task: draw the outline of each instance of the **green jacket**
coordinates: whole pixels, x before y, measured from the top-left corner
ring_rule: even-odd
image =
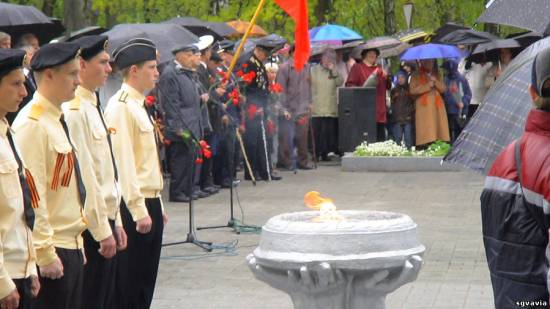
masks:
[[[336,72],[336,76],[322,65],[316,65],[311,68],[311,75],[312,99],[313,103],[312,108],[312,117],[338,117],[337,94],[337,89],[344,81],[342,76]]]

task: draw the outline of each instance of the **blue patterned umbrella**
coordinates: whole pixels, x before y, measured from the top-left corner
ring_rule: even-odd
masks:
[[[309,30],[309,34],[311,42],[317,42],[330,41],[342,43],[344,41],[362,40],[362,36],[350,29],[346,27],[338,25],[331,24],[327,24],[322,26],[316,27]]]
[[[401,59],[403,61],[407,61],[427,59],[456,58],[461,58],[465,56],[464,52],[455,46],[442,44],[436,44],[430,43],[412,47],[407,50],[402,54]]]
[[[531,72],[533,59],[540,51],[550,46],[550,38],[546,38],[531,45],[516,57],[490,89],[479,108],[456,141],[453,147],[444,159],[448,162],[464,166],[480,173],[486,173],[501,150],[523,133],[527,115],[533,105],[532,100],[528,92],[528,87],[531,82]]]

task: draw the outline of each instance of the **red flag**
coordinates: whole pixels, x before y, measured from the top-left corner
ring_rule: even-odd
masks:
[[[289,16],[291,16],[295,23],[295,51],[294,55],[295,67],[299,72],[307,62],[310,56],[310,47],[308,19],[308,13],[307,0],[274,0]]]

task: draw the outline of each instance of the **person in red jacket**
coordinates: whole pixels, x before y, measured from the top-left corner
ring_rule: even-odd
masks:
[[[377,135],[377,141],[382,141],[386,140],[385,125],[387,121],[386,92],[391,84],[389,80],[387,72],[377,63],[380,52],[378,49],[365,49],[361,54],[363,60],[354,64],[351,69],[345,84],[346,87],[354,87],[374,86],[376,89],[376,95],[375,99],[376,109]]]
[[[536,57],[533,64],[531,85],[529,90],[536,108],[530,111],[526,120],[525,131],[521,138],[507,146],[495,160],[487,176],[481,198],[482,222],[483,238],[494,294],[495,307],[499,309],[518,308],[524,304],[534,308],[549,308],[548,277],[549,264],[546,255],[548,250],[550,219],[550,47],[540,52]]]

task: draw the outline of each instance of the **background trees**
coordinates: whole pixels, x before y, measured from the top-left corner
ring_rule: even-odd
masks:
[[[75,30],[90,25],[110,27],[118,23],[151,22],[158,22],[177,16],[192,16],[211,21],[226,21],[234,19],[249,20],[259,0],[8,0],[8,2],[34,5],[50,16],[60,18],[68,29]],[[335,23],[350,27],[363,35],[367,38],[390,33],[406,29],[402,6],[406,0],[309,0],[310,22],[311,27],[327,23]],[[471,26],[484,9],[485,0],[413,0],[416,9],[413,15],[413,27],[418,27],[428,31],[433,30],[446,22],[451,21]],[[293,36],[293,23],[274,2],[269,0],[258,22],[264,29],[289,37]]]

